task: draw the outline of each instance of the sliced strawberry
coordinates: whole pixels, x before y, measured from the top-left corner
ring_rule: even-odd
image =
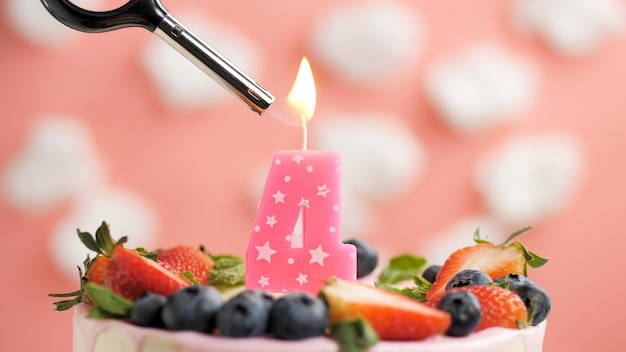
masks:
[[[105,276],[104,283],[110,290],[131,300],[135,300],[145,292],[160,294],[167,296],[179,289],[191,285],[189,281],[169,271],[156,262],[142,256],[134,250],[130,250],[118,245],[114,250],[113,256],[105,269]]]
[[[449,314],[404,296],[358,282],[331,280],[322,289],[320,293],[326,300],[329,306],[330,324],[347,320],[361,318],[366,319],[382,340],[421,340],[436,335],[444,333],[451,323]]]
[[[445,290],[445,287],[448,282],[455,274],[464,269],[475,269],[483,271],[489,275],[493,280],[511,274],[515,274],[526,275],[527,264],[533,267],[539,267],[547,262],[547,259],[542,258],[527,250],[521,242],[509,243],[511,240],[530,228],[525,228],[514,233],[502,244],[496,245],[480,238],[480,234],[478,230],[474,233],[474,238],[477,244],[472,246],[462,248],[452,253],[444,263],[434,282],[426,295],[426,299],[431,300],[442,295]]]
[[[460,290],[472,292],[476,297],[480,303],[482,316],[481,320],[475,331],[479,331],[491,327],[499,327],[516,329],[527,327],[528,313],[524,303],[518,295],[507,289],[495,286],[466,286],[453,289],[446,292],[458,291]],[[443,295],[433,299],[430,303],[435,307]]]
[[[203,285],[208,283],[209,275],[209,270],[214,266],[214,262],[208,254],[201,249],[190,246],[181,245],[163,250],[158,253],[157,260],[165,266],[172,269],[180,275],[186,272],[188,272],[192,274],[196,282]]]

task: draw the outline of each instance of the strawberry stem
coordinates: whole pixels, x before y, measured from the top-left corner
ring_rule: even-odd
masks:
[[[509,235],[509,237],[504,241],[502,245],[506,245],[511,241],[522,234],[532,229],[532,226],[527,226],[522,228],[521,228]]]

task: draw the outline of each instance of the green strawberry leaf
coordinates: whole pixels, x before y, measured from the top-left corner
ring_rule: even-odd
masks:
[[[88,232],[83,232],[79,230],[81,229],[77,229],[77,233],[80,240],[87,248],[99,254],[103,254],[98,244],[93,236]]]
[[[99,311],[92,313],[95,314],[100,314],[109,315],[106,317],[125,318],[130,318],[130,311],[134,305],[133,301],[126,298],[113,292],[104,286],[89,282],[83,286],[84,291],[91,299]]]
[[[87,248],[101,255],[110,257],[116,245],[126,243],[128,238],[125,236],[116,241],[112,237],[110,233],[109,226],[104,220],[95,232],[95,238],[88,232],[84,232],[77,228],[77,233],[80,240]]]
[[[424,258],[413,256],[408,254],[404,254],[391,259],[389,264],[383,270],[380,274],[378,279],[381,284],[390,284],[392,285],[405,280],[413,279],[415,276],[420,274],[426,263]]]
[[[83,294],[81,290],[76,291],[67,293],[48,294],[49,297],[62,298],[72,298],[70,299],[53,302],[54,310],[58,311],[62,311],[67,310],[83,301]]]
[[[513,244],[517,246],[524,252],[525,259],[527,264],[533,268],[538,268],[546,264],[549,260],[548,258],[544,258],[534,253],[529,250],[520,242],[517,242]]]
[[[110,253],[115,243],[112,238],[110,232],[109,225],[103,221],[96,231],[95,235],[96,241],[101,249],[102,249],[103,253]]]
[[[195,278],[195,276],[189,271],[184,271],[181,275],[188,280],[194,285],[196,286],[199,285],[199,284]]]
[[[473,240],[478,244],[485,243],[490,244],[491,242],[485,239],[482,239],[480,233],[480,228],[476,228],[476,229],[473,235]]]
[[[95,306],[94,307],[90,309],[87,316],[88,318],[97,319],[124,319],[129,318],[125,316],[121,316],[113,314],[108,311],[101,308],[102,307]]]
[[[376,344],[380,340],[376,332],[365,319],[360,318],[357,319],[341,321],[336,323],[331,326],[330,335],[340,346],[340,352],[358,352],[365,351]]]
[[[418,301],[422,302],[426,301],[426,295],[432,284],[426,280],[420,275],[415,275],[413,279],[415,286],[408,287],[404,287],[400,288],[389,284],[381,283],[375,283],[375,286],[407,297]]]
[[[156,262],[158,261],[158,255],[160,251],[161,250],[149,251],[142,247],[138,247],[134,249],[140,254],[140,255],[149,259]]]
[[[214,264],[209,273],[209,285],[221,287],[230,287],[243,285],[245,282],[245,261],[239,257],[231,255],[217,255],[211,257],[214,262]]]

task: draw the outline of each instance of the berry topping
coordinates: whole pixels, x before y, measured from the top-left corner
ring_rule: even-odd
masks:
[[[496,283],[503,284],[503,287],[507,288],[518,295],[524,303],[528,311],[529,317],[529,323],[534,326],[540,323],[546,319],[551,309],[551,301],[549,296],[545,290],[527,277],[515,274],[510,274],[505,277],[499,278],[495,280]]]
[[[204,252],[202,248],[198,248],[190,246],[180,245],[172,248],[165,249],[159,252],[157,256],[157,261],[174,270],[174,272],[182,275],[187,272],[193,276],[193,280],[198,284],[204,285],[208,283],[209,279],[209,272],[214,265],[213,261],[208,254]]]
[[[171,294],[168,298],[161,314],[165,327],[171,330],[189,330],[210,333],[215,327],[216,314],[224,302],[218,290],[210,286],[190,286],[181,289]]]
[[[482,316],[480,304],[474,294],[468,291],[456,291],[445,294],[437,304],[437,308],[447,312],[450,314],[452,321],[450,328],[446,331],[446,335],[450,336],[461,337],[469,335],[479,325]]]
[[[454,288],[468,286],[478,286],[485,285],[494,281],[492,279],[488,274],[480,270],[472,269],[463,269],[457,273],[450,279],[446,285],[445,289],[446,291]]]
[[[446,260],[426,296],[427,301],[442,295],[448,283],[453,276],[463,269],[476,269],[484,272],[494,279],[511,274],[518,274],[525,275],[526,271],[527,265],[536,268],[541,266],[547,262],[547,259],[542,258],[527,250],[521,242],[508,243],[516,237],[531,228],[525,228],[511,234],[508,239],[501,244],[497,245],[480,238],[479,230],[474,231],[474,239],[478,244],[471,246],[462,248],[452,253]]]
[[[104,285],[114,292],[119,294],[131,300],[135,300],[146,292],[161,294],[168,296],[175,291],[192,284],[189,281],[169,271],[156,262],[140,255],[137,251],[131,250],[120,246],[116,246],[112,258],[105,269],[105,276]]]
[[[217,313],[216,324],[222,335],[232,337],[244,337],[261,336],[266,332],[268,327],[269,313],[273,300],[272,296],[267,293],[260,290],[245,290],[225,302]]]
[[[366,276],[372,273],[378,264],[378,253],[376,249],[369,243],[360,239],[349,239],[343,243],[355,245],[357,252],[357,278],[361,278]]]
[[[167,300],[165,296],[158,294],[146,293],[136,300],[130,312],[130,321],[134,324],[139,326],[160,328],[165,327],[161,318],[161,312]]]
[[[523,301],[514,293],[506,289],[495,286],[467,286],[450,290],[448,294],[453,292],[462,291],[467,291],[472,293],[477,299],[480,305],[482,317],[479,324],[474,331],[479,331],[491,327],[499,327],[516,329],[526,327],[528,314]],[[441,296],[430,302],[435,305],[438,305],[439,301],[444,296]]]
[[[329,322],[329,317],[328,308],[323,300],[303,292],[292,292],[281,297],[274,303],[270,311],[270,330],[276,338],[288,340],[295,340],[324,335]]]
[[[422,274],[422,277],[427,281],[432,284],[435,281],[436,277],[440,271],[442,266],[440,265],[431,265],[426,268]]]
[[[449,314],[420,302],[411,299],[405,296],[367,285],[363,283],[337,280],[331,280],[321,289],[321,295],[328,302],[331,325],[342,321],[361,318],[365,319],[376,332],[382,340],[421,340],[431,336],[444,333],[449,327],[451,322]]]

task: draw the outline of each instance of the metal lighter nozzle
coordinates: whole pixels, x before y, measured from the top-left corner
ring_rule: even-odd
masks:
[[[260,115],[264,113],[275,100],[274,96],[259,84],[253,80],[233,64],[203,41],[168,13],[158,25],[154,33],[193,63],[222,86]]]

